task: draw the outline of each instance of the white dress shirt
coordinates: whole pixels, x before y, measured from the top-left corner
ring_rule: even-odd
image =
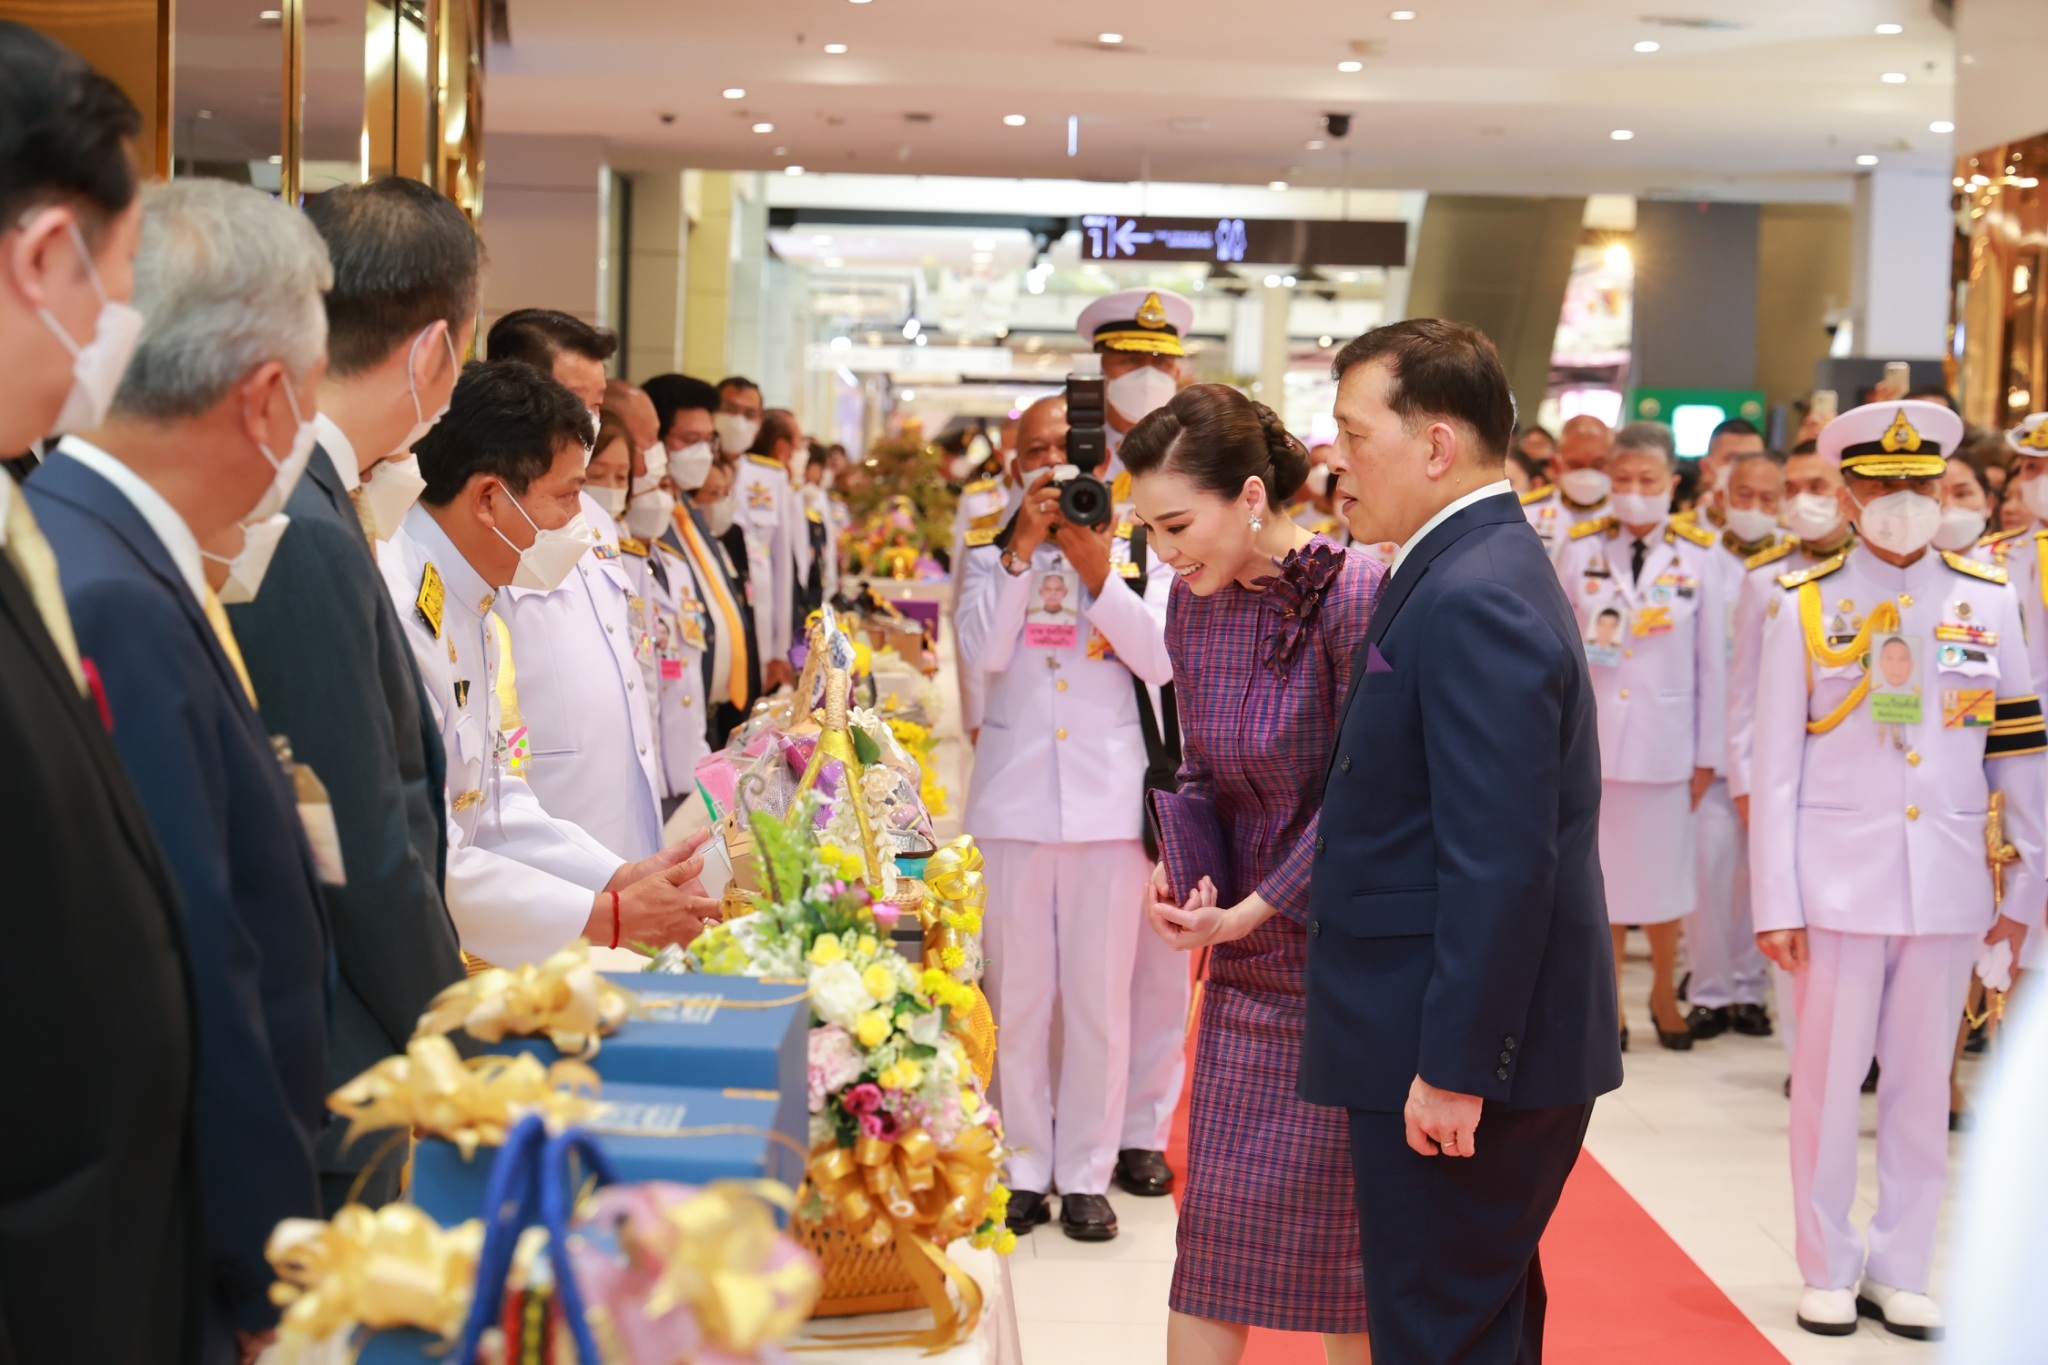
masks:
[[[144,519],[165,548],[196,602],[203,605],[208,593],[199,543],[179,513],[149,484],[117,458],[77,436],[67,434],[56,447],[114,485]]]
[[[317,413],[314,419],[317,445],[326,452],[345,491],[352,494],[361,484],[358,457],[352,443],[339,426],[326,413]]]
[[[1416,533],[1403,543],[1393,558],[1388,577],[1389,581],[1398,574],[1403,563],[1411,551],[1417,546],[1440,524],[1456,513],[1483,499],[1503,493],[1512,494],[1513,488],[1507,479],[1503,478],[1453,500],[1430,518]]]

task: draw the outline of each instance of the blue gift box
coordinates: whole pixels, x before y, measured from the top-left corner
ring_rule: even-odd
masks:
[[[443,1347],[439,1338],[429,1332],[414,1328],[402,1328],[376,1332],[366,1337],[355,1365],[446,1365],[455,1358],[453,1350]]]
[[[660,1180],[699,1185],[720,1179],[774,1178],[795,1188],[804,1174],[802,1148],[771,1138],[779,1102],[772,1094],[750,1090],[724,1091],[605,1082],[600,1097],[609,1106],[601,1115],[577,1125],[595,1138],[625,1184]],[[444,1227],[482,1216],[487,1182],[499,1148],[481,1148],[466,1162],[455,1144],[435,1137],[419,1141],[413,1159],[412,1201]]]
[[[648,1017],[630,1018],[616,1034],[605,1037],[590,1064],[603,1080],[608,1098],[613,1084],[773,1092],[776,1100],[771,1127],[804,1150],[808,1149],[807,1067],[811,1010],[802,982],[729,976],[607,973],[605,977],[637,995],[650,1008]],[[546,1038],[509,1038],[485,1050],[502,1053],[530,1051],[546,1064],[559,1059],[560,1053]]]

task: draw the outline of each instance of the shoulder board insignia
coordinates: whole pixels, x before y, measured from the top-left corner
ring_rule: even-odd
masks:
[[[1788,556],[1793,552],[1794,544],[1789,539],[1750,556],[1744,560],[1744,570],[1753,570],[1764,567]]]
[[[1670,519],[1671,523],[1678,525],[1684,525],[1696,523],[1698,516],[1698,511],[1696,507],[1681,510],[1673,514]]]
[[[2024,527],[2016,530],[2010,530],[1987,533],[1975,543],[1979,546],[1987,546],[2009,541],[2027,534],[2029,529]],[[2040,535],[2048,535],[2048,530],[2034,533]]]
[[[652,541],[654,547],[668,556],[680,562],[686,559],[682,552],[664,540]]]
[[[806,517],[808,522],[812,524],[822,524],[823,517],[820,511],[816,507],[806,508]]]
[[[964,486],[962,490],[963,495],[968,494],[976,495],[993,491],[1000,487],[1000,479],[989,477],[973,481]]]
[[[619,549],[624,553],[643,558],[650,556],[650,549],[647,543],[637,538],[628,536],[621,536],[619,543]]]
[[[969,524],[972,529],[980,529],[1000,527],[1006,519],[1003,506],[999,505],[989,511],[971,518]]]
[[[1528,490],[1520,494],[1519,499],[1522,505],[1527,506],[1554,495],[1557,490],[1555,486],[1547,486]]]
[[[430,560],[424,567],[414,606],[415,612],[437,640],[441,637],[445,594],[445,585],[434,564]]]
[[[1942,551],[1941,555],[1944,562],[1952,569],[1967,576],[2002,585],[2007,583],[2009,576],[2004,568],[1979,562],[1952,551]]]
[[[1112,506],[1123,506],[1131,501],[1133,480],[1131,473],[1127,469],[1120,472],[1112,484]]]
[[[1670,524],[1670,530],[1679,536],[1702,548],[1713,547],[1720,539],[1718,534],[1700,526],[1694,521],[1681,522],[1675,519]]]
[[[1795,589],[1807,582],[1821,579],[1840,569],[1846,563],[1846,551],[1803,569],[1788,572],[1777,576],[1777,582],[1786,589]]]
[[[1568,531],[1569,539],[1576,540],[1595,534],[1614,531],[1619,525],[1617,517],[1611,514],[1578,522]]]
[[[997,526],[971,528],[964,533],[963,542],[968,548],[976,548],[993,544],[1001,534],[1002,527]]]
[[[761,467],[778,471],[784,468],[782,464],[769,456],[756,454],[749,454],[746,458],[751,463]]]

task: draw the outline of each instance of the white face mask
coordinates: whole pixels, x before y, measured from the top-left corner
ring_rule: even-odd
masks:
[[[733,524],[734,514],[732,496],[728,494],[703,508],[708,527],[714,536],[723,536]]]
[[[103,422],[144,328],[144,315],[129,305],[108,299],[82,235],[75,222],[70,225],[70,234],[101,304],[93,338],[82,348],[47,307],[38,307],[38,315],[73,358],[73,385],[49,435],[93,430]]]
[[[808,467],[809,453],[807,448],[800,444],[793,451],[788,467],[789,476],[793,486],[799,486],[803,483],[805,471]]]
[[[274,477],[258,501],[241,520],[245,527],[268,519],[281,512],[304,469],[316,442],[316,426],[301,416],[289,382],[282,386],[290,409],[298,425],[292,445],[286,457],[280,461],[267,445],[259,442],[258,448],[273,467]]]
[[[499,537],[517,551],[520,560],[511,586],[551,592],[564,581],[582,557],[597,541],[580,512],[562,528],[540,529],[516,499],[511,499],[508,489],[506,497],[535,530],[534,544],[521,550],[499,529]]]
[[[1943,510],[1938,528],[1931,542],[1937,549],[1958,552],[1971,548],[1983,534],[1987,521],[1985,513],[1960,506],[1952,506]]]
[[[1842,520],[1837,497],[1828,493],[1800,493],[1788,498],[1782,521],[1792,534],[1803,541],[1822,541],[1833,535],[1840,526]]]
[[[2023,503],[2037,521],[2048,521],[2048,475],[2020,480],[2019,487]]]
[[[1773,534],[1777,522],[1773,513],[1757,508],[1739,508],[1729,507],[1726,512],[1728,526],[1740,541],[1751,543],[1763,540]]]
[[[692,492],[701,487],[708,477],[715,458],[711,445],[700,440],[667,456],[668,472],[677,486],[687,492]]]
[[[1624,527],[1650,526],[1662,521],[1668,515],[1673,491],[1668,487],[1662,494],[1617,493],[1612,495],[1612,511]]]
[[[228,575],[217,595],[223,604],[249,603],[255,600],[279,542],[290,521],[289,517],[281,513],[243,528],[244,541],[242,549],[232,558],[226,558],[201,550],[202,557],[215,563],[228,565]]]
[[[1126,422],[1133,425],[1171,400],[1178,389],[1174,375],[1148,365],[1127,372],[1107,382],[1105,392],[1108,403]]]
[[[1896,555],[1910,555],[1926,547],[1932,540],[1943,520],[1940,505],[1936,499],[1909,489],[1880,496],[1867,504],[1858,503],[1862,515],[1857,519],[1861,535],[1876,547]]]
[[[1596,505],[1608,497],[1611,489],[1611,478],[1602,470],[1587,468],[1569,470],[1560,475],[1557,481],[1564,495],[1581,506]]]
[[[661,480],[668,472],[668,454],[665,446],[658,440],[641,452],[645,472],[632,480],[633,492],[638,495],[657,488]]]
[[[627,489],[587,485],[584,491],[608,514],[616,520],[627,510]]]
[[[413,363],[419,346],[426,334],[424,330],[416,337],[408,356],[408,388],[415,409],[416,421],[404,439],[394,451],[410,451],[433,427],[448,410],[452,400],[452,384],[449,396],[431,416],[425,413],[419,396]],[[443,335],[452,370],[459,372],[460,366],[452,345],[452,340],[445,331]],[[388,539],[388,534],[379,537]]]
[[[743,453],[752,445],[760,429],[760,423],[741,414],[721,412],[713,415],[713,424],[722,449],[731,454]]]
[[[401,461],[386,460],[379,462],[361,488],[361,494],[369,510],[376,538],[381,541],[390,540],[426,486],[426,482],[420,474],[417,456],[409,456]]]
[[[668,529],[675,504],[672,495],[665,490],[656,489],[649,492],[637,493],[625,514],[626,525],[634,536],[650,540],[659,537]]]

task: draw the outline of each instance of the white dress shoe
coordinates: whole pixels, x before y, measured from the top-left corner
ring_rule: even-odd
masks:
[[[1808,1286],[1804,1289],[1798,1306],[1797,1319],[1799,1326],[1810,1332],[1823,1335],[1840,1336],[1853,1334],[1857,1329],[1858,1302],[1856,1294],[1848,1289],[1825,1289]]]
[[[1939,1308],[1929,1296],[1888,1287],[1866,1276],[1862,1281],[1856,1296],[1856,1307],[1861,1314],[1879,1319],[1887,1331],[1899,1336],[1916,1340],[1937,1341],[1943,1338],[1944,1328]]]

